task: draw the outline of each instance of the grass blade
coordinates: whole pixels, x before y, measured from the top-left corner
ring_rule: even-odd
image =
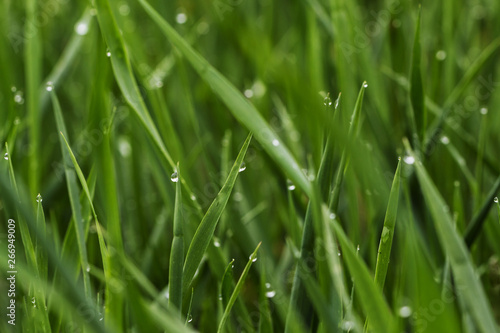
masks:
[[[241,149],[224,185],[204,216],[190,244],[184,266],[183,282],[184,288],[184,296],[191,287],[192,280],[211,241],[216,227],[222,213],[227,203],[239,172],[239,170],[253,135],[249,134]]]
[[[419,6],[419,11],[416,26],[413,48],[412,61],[410,77],[410,96],[413,112],[409,118],[413,117],[412,122],[415,122],[415,126],[413,135],[416,139],[420,133],[422,140],[424,140],[427,118],[427,112],[425,106],[425,98],[421,70],[421,48],[420,37],[421,15],[421,6]]]
[[[184,234],[183,227],[182,204],[182,197],[181,184],[178,180],[176,184],[176,192],[174,212],[173,233],[174,235],[171,248],[171,253],[169,267],[169,306],[175,307],[179,312],[179,316],[181,316],[182,304],[183,267],[184,259]],[[178,163],[176,171],[180,180],[181,175]]]
[[[399,197],[399,193],[401,173],[401,159],[400,157],[392,185],[383,228],[378,250],[377,263],[375,273],[375,283],[382,291],[383,289],[390,259],[392,244],[397,215]]]
[[[223,333],[224,326],[229,316],[231,310],[242,288],[247,276],[252,265],[257,259],[257,252],[261,244],[260,242],[250,257],[239,279],[224,311],[224,313],[219,324],[218,331],[219,333]]]
[[[234,285],[233,280],[233,275],[234,259],[232,259],[230,263],[227,266],[224,273],[221,285],[221,291],[222,303],[224,310],[227,306],[232,293],[231,290],[232,290]]]
[[[454,228],[452,219],[448,212],[446,204],[421,163],[411,148],[407,140],[404,143],[406,148],[412,157],[416,159],[415,166],[418,179],[421,185],[423,194],[429,206],[440,242],[443,249],[449,258],[454,275],[457,289],[463,296],[471,311],[477,325],[482,332],[496,332],[498,329],[485,293],[478,279],[465,244],[459,236]]]
[[[79,259],[83,276],[84,286],[87,298],[91,299],[90,281],[88,273],[86,269],[88,266],[88,259],[83,225],[82,222],[83,221],[79,197],[79,190],[77,184],[75,171],[72,167],[71,157],[70,156],[66,149],[64,140],[60,138],[60,143],[62,154],[68,191],[77,239],[77,244],[79,252]],[[65,126],[59,101],[54,90],[51,95],[56,122],[59,133],[60,131],[65,136],[67,136],[67,131]]]

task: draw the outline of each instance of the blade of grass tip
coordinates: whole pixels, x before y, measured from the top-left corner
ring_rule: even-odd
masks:
[[[357,256],[356,251],[344,232],[338,222],[334,219],[331,224],[337,236],[337,238],[342,249],[343,257],[356,284],[356,294],[358,297],[360,305],[364,312],[371,328],[372,326],[375,332],[392,332],[395,327],[394,322],[394,318],[380,288],[376,285],[366,265],[361,258]]]
[[[256,139],[262,146],[267,153],[274,159],[276,163],[282,167],[295,184],[305,191],[306,194],[311,195],[311,187],[309,182],[299,167],[295,159],[284,144],[279,138],[275,132],[258,111],[231,82],[212,66],[183,39],[168,22],[167,22],[144,0],[139,0],[140,5],[144,8],[147,13],[159,27],[167,38],[187,59],[202,78],[212,89],[226,105],[236,119],[254,133]]]
[[[257,259],[257,252],[261,244],[260,242],[254,251],[251,255],[241,275],[231,296],[226,307],[225,308],[224,313],[219,324],[217,333],[222,333],[226,322],[229,316],[231,310],[242,288],[248,274],[251,266]]]
[[[465,242],[469,248],[471,247],[479,234],[487,217],[489,211],[494,202],[494,199],[500,189],[500,175],[495,182],[492,188],[488,194],[481,208],[472,219],[468,225],[464,234]]]
[[[225,183],[217,196],[212,203],[197,229],[189,247],[184,265],[183,283],[184,289],[183,296],[190,289],[193,278],[212,239],[216,227],[223,211],[227,203],[239,173],[239,170],[251,140],[253,134],[249,134],[244,143],[232,168],[227,178]]]
[[[424,140],[427,118],[427,112],[425,106],[425,98],[421,70],[421,45],[420,38],[421,16],[421,5],[419,5],[419,9],[415,32],[413,48],[411,69],[410,78],[410,97],[413,113],[410,112],[410,124],[416,125],[412,129],[415,142],[418,140],[418,134]]]
[[[79,252],[79,259],[83,276],[85,293],[88,299],[91,299],[91,289],[89,275],[86,269],[88,265],[88,259],[82,220],[83,220],[79,198],[79,190],[77,184],[75,171],[71,166],[71,159],[65,147],[64,140],[60,139],[60,145],[62,154],[69,197],[77,239],[77,244]],[[51,95],[55,118],[57,127],[60,132],[67,136],[67,132],[64,121],[60,105],[56,93],[52,90]]]
[[[227,266],[224,273],[221,285],[221,295],[223,308],[225,309],[227,306],[232,293],[232,290],[234,285],[233,280],[233,276],[234,260],[233,258]]]
[[[351,118],[351,122],[348,133],[348,140],[344,149],[342,153],[341,160],[338,168],[332,193],[330,197],[329,207],[332,212],[337,213],[338,206],[340,197],[340,188],[342,184],[345,171],[348,167],[349,153],[350,149],[347,148],[352,142],[355,137],[359,127],[360,119],[360,115],[364,96],[364,92],[367,86],[367,82],[363,82],[359,92],[352,116]]]
[[[479,73],[483,67],[495,54],[495,53],[500,46],[500,37],[489,44],[470,66],[468,68],[466,72],[460,81],[455,87],[446,100],[443,106],[443,110],[440,116],[435,120],[433,125],[429,131],[424,149],[427,154],[433,147],[435,139],[439,137],[445,122],[446,122],[454,109],[452,107],[458,100],[462,94],[472,81]],[[484,77],[483,79],[482,78],[484,84]]]
[[[399,195],[401,172],[401,159],[400,157],[392,185],[385,217],[384,224],[380,240],[378,252],[377,261],[375,272],[375,283],[383,291],[386,276],[390,260],[391,251],[397,215]]]
[[[191,289],[191,295],[188,308],[186,315],[186,319],[185,324],[186,325],[191,322],[192,322],[192,307],[194,295],[194,289]]]
[[[132,108],[147,132],[171,168],[175,168],[175,165],[148,111],[139,89],[133,73],[128,53],[121,33],[117,26],[115,19],[108,0],[97,0],[95,1],[101,32],[106,42],[111,54],[111,62],[116,80],[124,96],[128,103]],[[185,180],[181,180],[189,195],[193,194]],[[197,201],[193,201],[195,205],[199,205]]]
[[[181,182],[176,182],[176,192],[174,210],[173,233],[173,237],[169,267],[169,306],[175,307],[178,311],[179,318],[181,317],[182,305],[182,300],[183,280],[184,246],[183,218],[182,207],[182,201]],[[181,175],[178,162],[176,171],[179,178],[181,178]]]
[[[461,294],[468,305],[477,326],[483,332],[497,332],[498,328],[494,318],[487,298],[478,278],[465,244],[454,228],[452,219],[449,213],[445,202],[436,188],[427,172],[411,148],[407,139],[404,139],[404,145],[411,156],[416,159],[415,168],[417,173],[417,177],[421,186],[423,195],[429,207],[441,245],[446,255],[449,257],[456,284],[457,291]]]

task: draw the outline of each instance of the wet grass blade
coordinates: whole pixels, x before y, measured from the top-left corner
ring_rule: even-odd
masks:
[[[91,299],[90,281],[88,273],[86,269],[88,266],[88,259],[85,241],[85,235],[82,221],[83,221],[82,213],[79,198],[79,189],[77,183],[75,170],[72,167],[71,158],[65,146],[64,140],[62,138],[59,140],[62,153],[68,191],[76,234],[80,265],[83,277],[85,291],[87,298]],[[51,95],[56,123],[58,131],[67,137],[67,132],[58,98],[53,90]]]
[[[401,172],[401,159],[400,157],[392,185],[383,228],[378,250],[377,263],[375,273],[375,283],[382,291],[384,286],[386,276],[390,260],[393,239],[398,207]]]
[[[445,253],[449,258],[454,276],[457,290],[462,295],[470,310],[477,326],[483,332],[495,332],[499,329],[496,324],[486,295],[479,281],[465,244],[454,228],[452,219],[448,212],[446,204],[431,179],[427,172],[411,148],[406,138],[404,142],[406,148],[410,155],[416,160],[415,165],[417,175],[422,191],[430,210],[441,245]]]
[[[233,286],[234,286],[233,280],[233,276],[234,258],[227,266],[224,273],[221,285],[221,291],[222,303],[224,310],[227,306],[232,293]]]
[[[222,333],[226,322],[229,317],[230,312],[240,293],[247,276],[252,265],[257,259],[257,252],[261,244],[260,242],[250,257],[238,281],[225,309],[222,317],[218,327],[218,333]]]
[[[212,66],[183,39],[161,16],[144,0],[138,0],[141,5],[169,40],[187,59],[202,78],[212,89],[226,105],[236,119],[254,133],[256,139],[266,151],[283,169],[294,183],[302,189],[309,195],[311,195],[311,187],[309,182],[300,169],[295,159],[291,154],[288,149],[258,111],[233,84]]]
[[[184,289],[183,296],[191,287],[192,280],[212,239],[216,227],[223,211],[228,201],[233,188],[245,155],[251,140],[252,136],[250,133],[244,143],[232,168],[227,178],[225,183],[203,218],[190,244],[186,257],[184,266],[183,283]]]
[[[471,247],[474,242],[479,234],[481,230],[489,212],[494,202],[494,198],[498,195],[498,191],[500,190],[500,176],[499,176],[487,196],[481,208],[478,212],[473,218],[468,225],[464,234],[464,238],[466,243],[468,247]]]
[[[181,183],[178,181],[176,184],[176,191],[174,211],[173,232],[173,239],[171,247],[171,254],[169,264],[169,306],[175,307],[179,312],[179,317],[181,316],[182,304],[183,267],[184,261],[184,237],[183,224],[182,201]],[[178,163],[176,171],[180,180],[181,175]]]

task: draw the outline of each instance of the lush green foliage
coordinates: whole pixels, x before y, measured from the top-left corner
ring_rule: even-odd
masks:
[[[23,2],[3,1],[0,5],[0,140],[3,150],[0,165],[0,331],[39,332],[458,332],[498,332],[500,319],[500,207],[499,106],[500,2],[492,0],[465,1],[458,6],[452,0],[418,3],[399,1],[282,0],[136,1],[99,0],[84,2],[27,0]],[[10,300],[15,299],[15,326],[8,322]],[[11,276],[16,276],[15,297],[9,295]]]

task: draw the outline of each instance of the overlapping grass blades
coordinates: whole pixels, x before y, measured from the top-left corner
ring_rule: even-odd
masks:
[[[453,222],[446,204],[421,163],[418,158],[412,150],[407,140],[405,140],[404,144],[409,153],[415,160],[415,166],[418,179],[422,189],[423,194],[429,207],[440,242],[444,252],[449,257],[457,290],[467,303],[476,325],[481,332],[496,332],[498,328],[492,313],[485,293],[477,277],[470,255],[464,242],[458,234],[453,226]]]

